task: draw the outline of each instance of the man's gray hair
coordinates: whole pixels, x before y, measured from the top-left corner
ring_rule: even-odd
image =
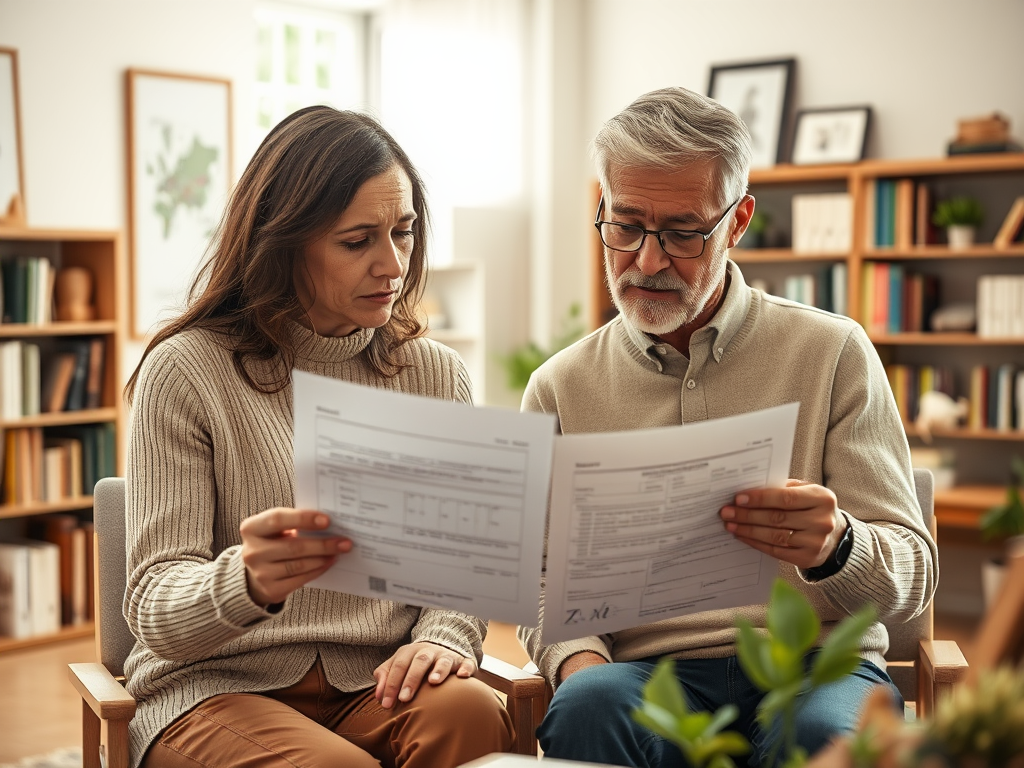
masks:
[[[746,192],[752,155],[750,133],[737,115],[714,100],[680,87],[673,87],[653,91],[642,96],[604,124],[592,143],[591,150],[602,187],[607,190],[608,175],[611,165],[630,168],[671,169],[682,168],[696,161],[713,161],[717,166],[722,197],[720,205],[727,205]]]

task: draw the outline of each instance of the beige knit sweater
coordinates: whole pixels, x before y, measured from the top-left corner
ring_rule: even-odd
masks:
[[[416,641],[434,642],[466,655],[480,656],[485,623],[454,611],[421,608],[306,587],[295,591],[276,614],[254,605],[248,594],[239,533],[240,521],[271,506],[294,507],[292,387],[271,395],[253,392],[236,373],[225,338],[193,329],[160,344],[145,361],[137,387],[127,470],[127,541],[128,583],[123,610],[137,642],[125,665],[129,691],[140,703],[129,734],[133,766],[163,728],[201,701],[221,693],[279,689],[297,682],[320,655],[330,684],[349,692],[374,685],[372,671],[404,644]],[[297,368],[366,385],[468,403],[472,398],[466,369],[453,351],[424,338],[402,345],[398,358],[409,366],[391,380],[375,378],[360,354],[372,337],[372,328],[344,338],[322,338],[296,324]]]
[[[809,597],[822,620],[824,633],[864,603],[874,603],[882,617],[909,618],[920,612],[931,598],[938,578],[937,549],[922,521],[914,490],[908,445],[883,366],[861,327],[852,320],[762,293],[747,286],[738,267],[730,261],[728,295],[711,322],[692,336],[688,359],[668,345],[656,342],[618,317],[545,363],[533,376],[524,397],[523,409],[557,414],[562,433],[605,432],[659,427],[714,419],[798,401],[800,405],[790,476],[826,486],[835,494],[854,531],[854,547],[846,564],[836,575],[810,584],[796,567],[779,561],[779,574]],[[704,612],[605,635],[545,646],[539,629],[520,628],[520,638],[544,675],[554,684],[558,665],[572,654],[590,650],[616,662],[669,654],[681,657],[721,657],[734,654],[735,620],[740,615],[762,629],[766,624],[765,605]],[[861,655],[883,667],[888,638],[884,625],[876,622],[865,636]]]

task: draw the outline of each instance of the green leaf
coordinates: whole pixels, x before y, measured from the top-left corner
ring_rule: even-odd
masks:
[[[631,714],[633,720],[643,727],[681,747],[682,745],[679,733],[677,729],[677,719],[670,713],[658,706],[645,702],[638,708],[633,710]]]
[[[804,678],[797,681],[770,691],[766,695],[758,706],[758,719],[764,727],[769,727],[784,711],[788,707],[794,703],[796,699],[804,690],[806,686]]]
[[[747,739],[740,734],[734,731],[726,731],[715,736],[713,741],[717,752],[733,755],[738,755],[747,754],[751,751],[751,747]]]
[[[797,746],[793,750],[787,757],[780,768],[802,768],[807,762],[808,756],[805,750],[801,747]]]
[[[862,638],[868,628],[876,619],[876,611],[873,605],[867,605],[842,621],[824,642],[812,665],[811,676],[812,685],[819,686],[838,679],[852,671],[860,662],[859,652]]]
[[[749,679],[762,691],[769,691],[773,686],[773,677],[767,663],[766,652],[769,643],[768,639],[755,631],[750,622],[744,619],[738,619],[737,624],[738,633],[736,642],[737,656],[741,667]]]
[[[774,687],[789,684],[801,678],[804,674],[803,659],[803,650],[789,647],[783,642],[772,636],[769,642],[770,657],[773,671]]]
[[[738,717],[739,711],[737,706],[729,704],[717,710],[705,730],[703,735],[709,737],[720,732],[724,728]]]
[[[696,743],[701,739],[713,717],[707,711],[702,711],[680,718],[678,725],[680,733],[690,741]]]
[[[794,651],[800,657],[814,645],[820,632],[820,620],[809,602],[798,590],[781,579],[775,579],[767,614],[767,628],[772,635]]]
[[[677,718],[687,715],[690,711],[687,705],[683,689],[675,675],[675,663],[673,659],[665,658],[660,660],[643,690],[643,697],[645,701],[656,705],[667,711]]]

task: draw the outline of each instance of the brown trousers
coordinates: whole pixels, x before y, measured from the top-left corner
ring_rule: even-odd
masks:
[[[381,768],[453,768],[492,752],[506,752],[510,747],[514,733],[510,719],[493,691],[479,680],[450,677],[439,685],[423,684],[412,701],[385,711],[374,698],[374,689],[346,693],[333,688],[327,681],[319,659],[301,681],[287,688],[258,694],[222,694],[206,700],[171,724],[148,749],[140,768]]]

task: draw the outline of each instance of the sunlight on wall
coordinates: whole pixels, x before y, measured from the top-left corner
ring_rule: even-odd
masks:
[[[380,114],[382,121],[408,153],[425,178],[434,218],[434,262],[450,262],[452,211],[455,207],[490,207],[520,200],[524,187],[524,66],[525,32],[524,13],[521,0],[406,0],[388,5],[381,21]]]

